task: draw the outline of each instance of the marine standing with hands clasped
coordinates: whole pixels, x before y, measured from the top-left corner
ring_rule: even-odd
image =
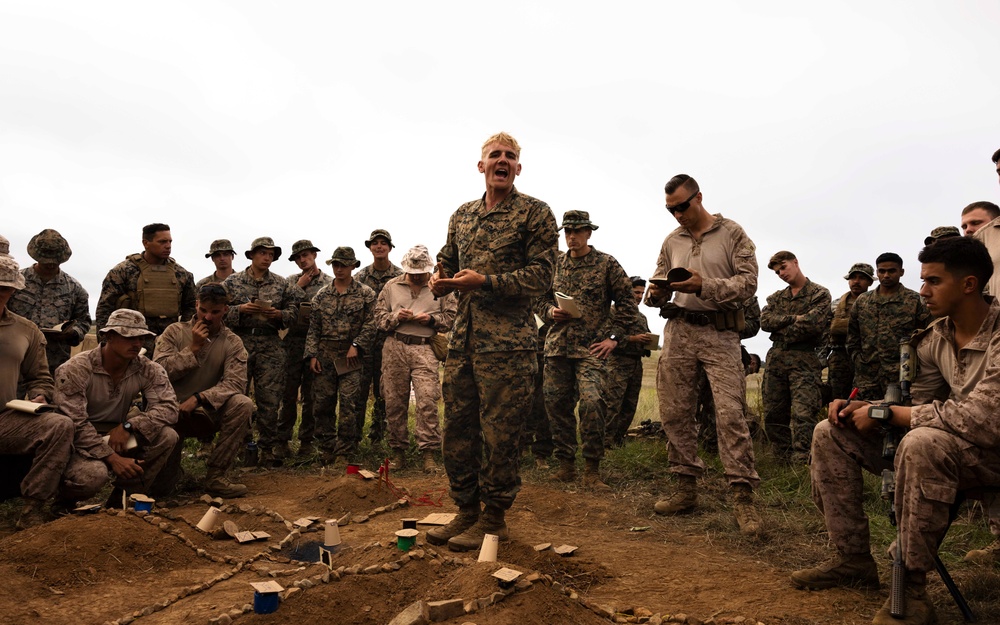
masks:
[[[480,199],[461,205],[449,220],[447,240],[438,256],[439,270],[431,279],[431,290],[439,297],[453,290],[460,292],[456,319],[450,339],[443,384],[445,415],[442,449],[452,497],[460,512],[450,524],[427,531],[427,540],[433,544],[447,544],[451,550],[466,551],[479,548],[486,533],[508,540],[505,512],[512,505],[520,486],[519,466],[520,438],[526,414],[531,410],[536,362],[537,327],[531,307],[531,298],[545,294],[551,287],[558,238],[555,219],[547,204],[517,191],[513,181],[521,173],[520,148],[513,136],[501,132],[484,142],[477,168],[484,177],[487,190]]]
[[[699,366],[705,369],[715,399],[719,454],[733,494],[735,515],[742,533],[755,534],[761,530],[761,520],[753,501],[753,490],[759,482],[752,443],[744,414],[745,379],[738,334],[746,324],[741,304],[756,293],[758,273],[754,244],[739,224],[718,214],[709,214],[702,202],[703,195],[696,181],[684,173],[671,178],[665,186],[666,207],[680,225],[665,238],[646,298],[647,305],[661,309],[661,315],[667,318],[657,373],[657,390],[661,421],[668,440],[668,459],[678,484],[671,496],[653,506],[658,514],[680,514],[693,510],[697,502],[697,477],[703,474],[705,465],[697,453],[697,426],[693,416],[697,399],[697,378]],[[672,269],[683,268],[688,277],[679,281],[667,278]]]

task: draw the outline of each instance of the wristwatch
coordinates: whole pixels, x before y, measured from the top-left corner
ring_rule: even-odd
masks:
[[[872,404],[868,410],[868,416],[869,418],[878,422],[884,427],[889,427],[892,416],[891,407],[896,404],[888,403]]]
[[[620,337],[615,334],[609,335],[609,339],[616,342],[616,343],[620,343],[621,341]]]
[[[133,431],[133,425],[130,421],[126,421],[122,423],[122,427],[127,433],[131,434]]]

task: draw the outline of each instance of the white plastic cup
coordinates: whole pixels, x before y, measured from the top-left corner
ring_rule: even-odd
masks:
[[[337,519],[330,519],[325,522],[325,536],[324,545],[327,547],[335,547],[340,545],[341,541]]]
[[[211,505],[197,525],[197,528],[205,532],[209,532],[213,531],[218,523],[219,518],[221,514],[221,510]]]
[[[499,539],[498,535],[489,534],[485,534],[477,562],[495,562],[497,558],[497,555]]]

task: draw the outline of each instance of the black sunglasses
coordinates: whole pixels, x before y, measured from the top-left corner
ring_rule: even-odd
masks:
[[[693,199],[700,193],[700,190],[696,190],[686,201],[680,203],[673,206],[666,205],[666,209],[672,214],[683,213],[690,208],[690,204]]]
[[[207,295],[228,297],[228,293],[222,285],[218,283],[210,283],[202,286],[199,291],[199,295]]]

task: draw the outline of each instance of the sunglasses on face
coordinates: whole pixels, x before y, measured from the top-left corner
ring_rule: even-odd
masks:
[[[678,204],[671,206],[667,205],[666,209],[672,214],[684,213],[690,206],[691,201],[697,196],[700,191],[696,190],[687,200]]]

